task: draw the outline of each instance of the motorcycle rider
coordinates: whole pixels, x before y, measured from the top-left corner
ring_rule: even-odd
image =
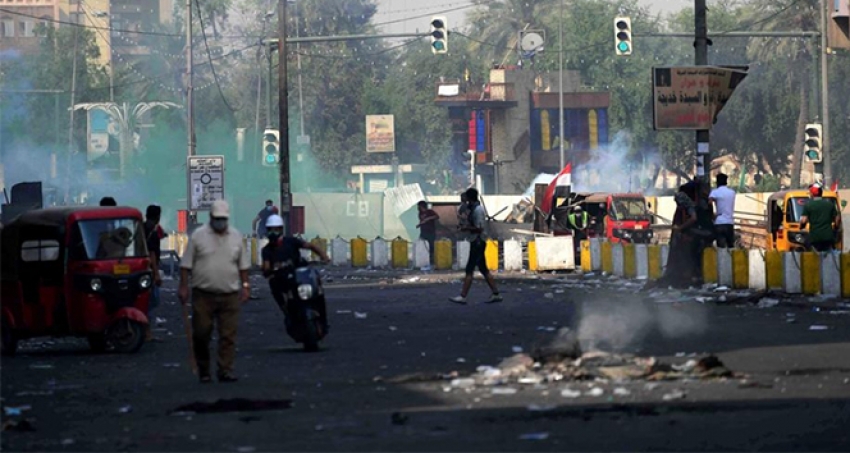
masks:
[[[322,262],[326,263],[330,261],[326,253],[316,245],[296,237],[283,235],[283,220],[280,215],[274,214],[268,217],[265,224],[268,243],[262,250],[262,268],[263,274],[269,281],[269,286],[273,296],[284,314],[287,323],[288,317],[286,295],[295,290],[286,286],[285,272],[293,271],[304,263],[304,259],[301,257],[300,250],[304,249],[309,250],[319,256]],[[319,310],[323,319],[327,320],[325,307],[323,303]]]

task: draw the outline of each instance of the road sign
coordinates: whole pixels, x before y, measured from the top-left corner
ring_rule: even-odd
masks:
[[[734,91],[747,75],[748,68],[744,66],[691,66],[687,67],[653,67],[653,105],[654,129],[659,130],[671,129],[676,130],[709,130],[716,121],[718,115]]]
[[[190,156],[187,160],[188,200],[188,208],[193,211],[210,210],[214,200],[224,200],[224,156]]]

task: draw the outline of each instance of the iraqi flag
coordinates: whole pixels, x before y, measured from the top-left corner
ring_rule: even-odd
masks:
[[[550,213],[554,195],[556,187],[565,187],[571,185],[571,163],[568,163],[554,179],[550,183],[547,188],[541,205],[541,210],[548,215]]]
[[[838,180],[835,180],[832,185],[830,189],[833,192],[837,192],[839,188],[839,184]]]

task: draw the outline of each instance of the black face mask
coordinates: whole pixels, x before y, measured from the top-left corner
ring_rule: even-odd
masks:
[[[281,231],[271,230],[272,231],[268,231],[267,236],[270,241],[271,242],[275,242],[282,236],[282,232]]]

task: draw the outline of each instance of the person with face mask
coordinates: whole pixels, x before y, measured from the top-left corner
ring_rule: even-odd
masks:
[[[284,295],[295,288],[286,288],[283,278],[275,278],[279,271],[298,267],[302,262],[301,249],[309,250],[319,256],[322,261],[326,263],[330,261],[326,253],[316,245],[293,236],[285,236],[283,230],[284,224],[281,216],[275,214],[270,216],[266,222],[266,229],[269,242],[261,251],[263,276],[268,279],[271,292],[283,313],[287,317],[287,305]],[[321,315],[323,319],[327,319],[323,306]]]
[[[252,230],[256,237],[263,239],[267,237],[267,229],[266,225],[269,217],[275,213],[275,208],[272,200],[266,200],[264,208],[259,211],[252,224]]]
[[[237,378],[232,371],[236,350],[236,335],[241,304],[247,302],[251,293],[248,275],[250,261],[240,233],[229,225],[230,212],[228,202],[218,199],[212,205],[209,224],[200,227],[192,234],[181,261],[181,279],[178,295],[183,304],[189,303],[191,274],[191,285],[193,344],[194,354],[201,383],[211,382],[209,345],[214,324],[218,326],[218,378],[220,382],[235,382]]]

